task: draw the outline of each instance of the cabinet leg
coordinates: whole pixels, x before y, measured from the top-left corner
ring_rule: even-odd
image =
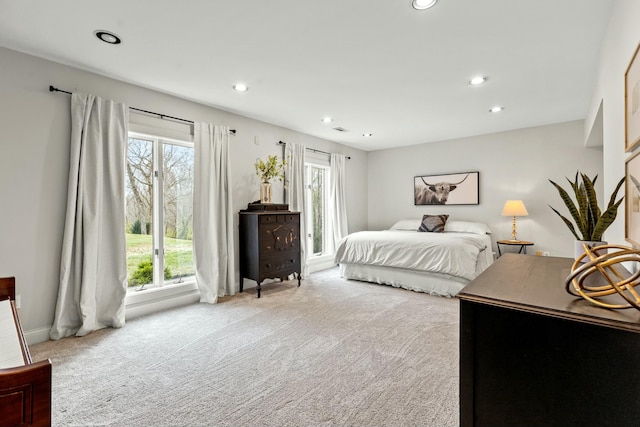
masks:
[[[239,282],[239,292],[243,292],[243,287],[244,279],[241,275]]]
[[[261,285],[259,281],[257,284],[256,290],[257,288],[257,298],[260,298],[261,292]]]
[[[298,280],[298,287],[300,287],[301,283],[301,274],[299,273],[297,274]]]

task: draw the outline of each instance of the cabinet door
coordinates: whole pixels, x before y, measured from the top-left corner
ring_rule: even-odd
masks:
[[[299,251],[299,221],[289,221],[289,215],[262,215],[260,223],[260,249],[263,256],[274,255],[286,251]]]

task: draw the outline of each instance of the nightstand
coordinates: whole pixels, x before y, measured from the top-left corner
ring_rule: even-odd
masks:
[[[498,257],[502,256],[501,251],[501,245],[512,246],[520,246],[518,253],[527,254],[527,246],[533,246],[534,244],[533,242],[517,240],[498,240],[497,243],[498,253]]]

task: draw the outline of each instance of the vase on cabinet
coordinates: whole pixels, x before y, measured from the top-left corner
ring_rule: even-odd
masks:
[[[263,182],[262,184],[261,182],[260,193],[260,202],[264,204],[271,203],[272,203],[272,193],[271,184],[268,182]]]

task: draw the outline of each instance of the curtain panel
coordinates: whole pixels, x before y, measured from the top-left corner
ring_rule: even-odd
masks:
[[[195,175],[194,180],[193,252],[196,271],[196,281],[200,291],[200,302],[216,304],[218,297],[235,294],[237,286],[235,274],[234,224],[234,213],[232,207],[231,171],[229,145],[229,128],[225,126],[216,126],[206,123],[195,123],[194,130],[195,157],[194,162]]]
[[[61,258],[58,296],[53,325],[50,331],[50,338],[56,340],[70,335],[83,336],[95,330],[107,327],[122,327],[125,322],[124,304],[126,293],[126,264],[124,183],[129,110],[127,106],[89,94],[74,93],[71,97],[71,132],[70,165],[66,215]]]
[[[340,240],[348,234],[347,212],[346,205],[346,156],[340,154],[332,153],[330,159],[330,174],[329,219],[331,222],[331,228],[333,232],[332,245],[333,251],[335,254],[336,246]]]
[[[300,233],[301,263],[302,277],[308,276],[307,249],[307,233],[308,227],[307,220],[307,216],[305,212],[306,193],[305,188],[305,164],[306,148],[302,145],[287,143],[285,150],[285,158],[287,162],[285,169],[285,202],[289,204],[289,210],[300,212]]]

